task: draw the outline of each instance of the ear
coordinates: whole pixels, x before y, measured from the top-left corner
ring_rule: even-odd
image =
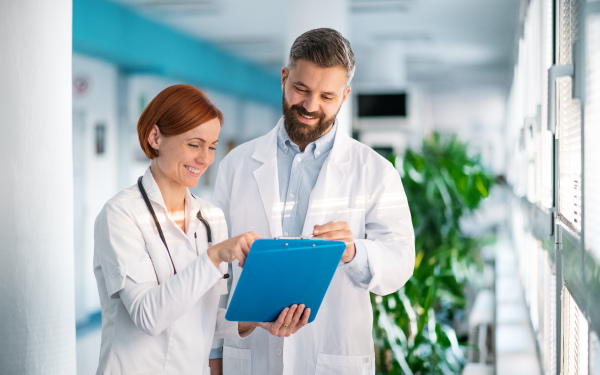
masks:
[[[284,85],[288,75],[288,72],[287,67],[283,67],[282,70],[282,76],[281,80],[282,86],[282,91],[284,91]]]
[[[160,145],[161,137],[160,131],[157,125],[153,125],[152,129],[148,137],[148,142],[151,147],[156,150],[158,150]]]
[[[342,103],[345,102],[348,96],[351,91],[351,87],[349,86],[345,88],[344,91]]]

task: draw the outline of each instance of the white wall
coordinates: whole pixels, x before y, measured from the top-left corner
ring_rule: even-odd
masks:
[[[127,104],[125,108],[126,112],[122,117],[124,120],[120,125],[120,132],[122,147],[121,159],[125,164],[120,165],[125,169],[123,181],[121,183],[123,189],[135,184],[139,176],[143,175],[150,162],[142,150],[139,141],[137,133],[137,124],[140,116],[145,108],[154,97],[164,89],[181,82],[174,81],[151,75],[128,75],[124,80],[125,93],[123,93],[123,98]]]
[[[456,134],[460,140],[468,143],[471,154],[480,153],[484,164],[495,174],[504,174],[506,169],[504,131],[506,104],[506,95],[502,90],[482,87],[470,87],[454,90],[423,91],[416,87],[408,87],[407,91],[408,97],[408,116],[404,118],[369,118],[355,119],[355,128],[360,130],[360,141],[370,146],[392,146],[396,153],[402,154],[406,148],[418,149],[424,137],[434,131],[449,135]]]
[[[505,126],[506,95],[503,91],[498,89],[473,87],[450,91],[441,91],[430,95],[432,119],[435,130],[441,133],[457,134],[460,140],[468,142],[471,153],[481,153],[482,161],[494,174],[504,174],[506,169],[504,132]]]
[[[116,67],[101,61],[78,55],[73,55],[73,144],[74,166],[75,262],[76,320],[83,323],[90,313],[94,313],[100,308],[95,278],[93,274],[93,228],[95,219],[105,202],[118,192],[117,175],[118,154],[117,131],[117,88],[118,72]],[[96,148],[96,128],[99,124],[105,126],[105,136],[104,153],[98,154]]]

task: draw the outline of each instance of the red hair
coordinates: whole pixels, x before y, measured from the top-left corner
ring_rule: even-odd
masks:
[[[141,115],[137,127],[139,141],[142,149],[148,158],[152,159],[158,156],[158,152],[149,145],[148,138],[155,124],[157,125],[162,135],[169,136],[182,134],[202,124],[215,118],[218,118],[221,126],[223,122],[223,116],[221,111],[211,103],[207,96],[201,90],[189,85],[179,84],[167,88],[162,91],[150,102]]]

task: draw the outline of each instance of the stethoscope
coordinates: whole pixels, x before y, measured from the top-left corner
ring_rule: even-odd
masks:
[[[160,237],[166,248],[168,254],[175,274],[177,274],[177,272],[165,238],[161,227],[158,221],[149,199],[145,190],[142,183],[143,176],[140,176],[137,182],[140,191],[148,209],[154,221]],[[212,244],[212,234],[210,226],[207,220],[203,218],[200,209],[196,216],[204,225],[206,229],[208,246],[209,248]],[[194,234],[195,239],[197,238],[195,232]]]

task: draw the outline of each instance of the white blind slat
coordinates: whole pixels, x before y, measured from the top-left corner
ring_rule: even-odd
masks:
[[[585,192],[584,196],[585,204],[585,234],[584,239],[586,249],[590,250],[593,256],[600,262],[600,216],[600,148],[598,144],[600,136],[600,14],[589,15],[586,24],[586,100],[584,125],[585,129],[584,145],[585,159]]]

